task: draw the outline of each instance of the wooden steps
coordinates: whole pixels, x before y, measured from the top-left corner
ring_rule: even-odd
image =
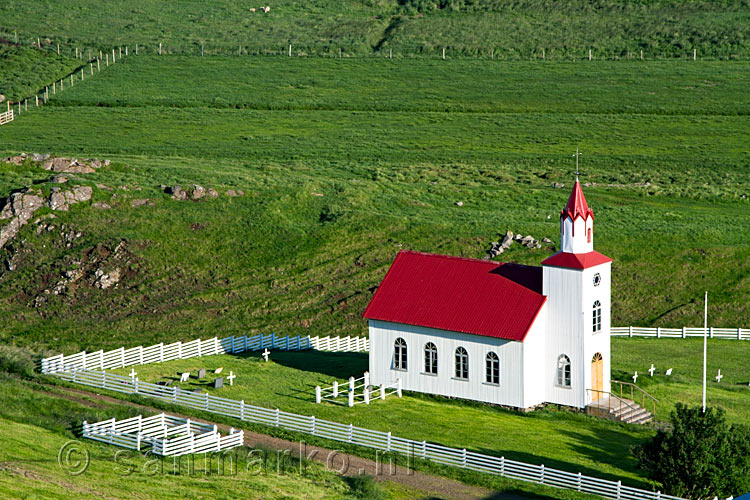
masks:
[[[653,420],[653,414],[633,401],[613,395],[610,395],[594,401],[587,405],[586,412],[588,414],[622,422],[634,424],[645,424]]]

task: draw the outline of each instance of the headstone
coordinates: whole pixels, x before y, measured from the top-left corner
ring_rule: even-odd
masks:
[[[180,378],[180,382],[188,382],[190,377],[190,372],[184,372],[186,373],[182,373]]]
[[[671,376],[673,370],[674,369],[670,368],[666,371],[666,375],[668,376]]]
[[[221,388],[223,387],[224,379],[223,377],[219,377],[214,380],[214,388],[216,389]]]
[[[218,375],[219,374],[223,371],[223,367],[219,367],[221,368],[218,368],[213,372]]]
[[[198,379],[202,379],[205,378],[206,372],[205,368],[200,368],[198,372]]]

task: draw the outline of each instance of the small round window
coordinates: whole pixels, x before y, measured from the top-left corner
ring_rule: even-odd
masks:
[[[594,286],[599,286],[601,282],[601,275],[598,273],[596,273],[593,278],[593,282]]]

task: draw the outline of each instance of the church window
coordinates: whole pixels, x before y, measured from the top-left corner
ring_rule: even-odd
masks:
[[[496,353],[492,352],[489,352],[486,357],[486,382],[492,384],[499,384],[499,359]]]
[[[588,228],[587,233],[587,242],[590,243],[592,242],[592,228]]]
[[[438,367],[437,358],[437,348],[433,343],[429,342],[425,346],[424,350],[425,356],[425,373],[435,375],[437,374]]]
[[[564,387],[571,387],[571,365],[569,357],[563,354],[558,357],[557,372],[557,385]]]
[[[400,370],[407,370],[407,345],[404,339],[399,337],[395,340],[394,347],[394,365],[395,369]]]
[[[593,332],[595,333],[601,331],[601,304],[598,300],[593,303]]]
[[[468,361],[469,363],[468,353],[464,347],[458,347],[455,352],[455,377],[459,379],[469,379]]]

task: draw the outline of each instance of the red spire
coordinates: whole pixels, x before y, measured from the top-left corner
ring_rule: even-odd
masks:
[[[573,222],[579,216],[586,220],[590,215],[593,219],[593,211],[588,206],[579,182],[577,178],[566,206],[561,212],[561,217],[563,218],[570,217]]]

